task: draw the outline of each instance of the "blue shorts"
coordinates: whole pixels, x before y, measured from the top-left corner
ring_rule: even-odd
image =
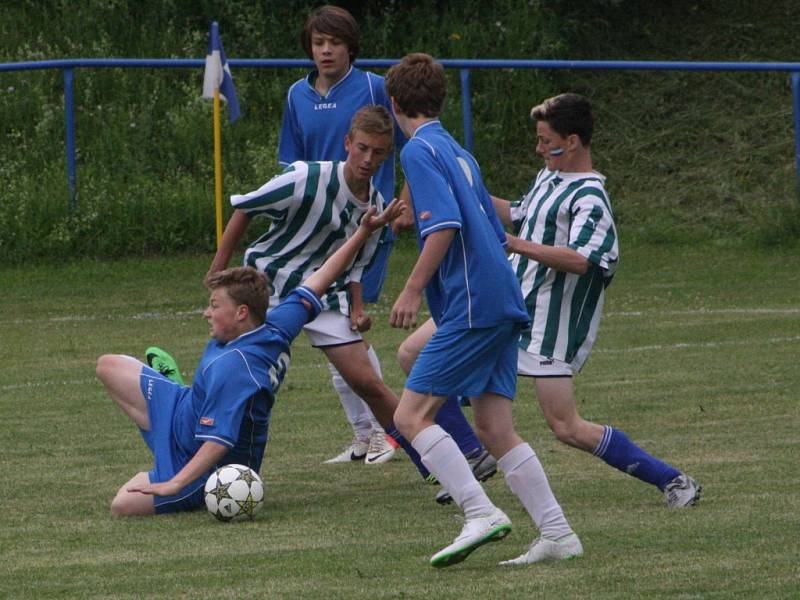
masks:
[[[361,282],[362,284],[362,295],[364,303],[376,303],[378,300],[387,275],[389,257],[393,248],[394,238],[390,227],[387,226],[382,233],[376,252],[367,271],[363,273]]]
[[[405,387],[414,392],[439,396],[457,395],[475,397],[487,392],[513,399],[516,391],[518,339],[523,325],[519,323],[503,323],[493,328],[465,329],[449,328],[446,324],[437,330],[422,350],[413,366]]]
[[[190,388],[174,383],[153,369],[144,366],[140,376],[140,388],[147,404],[151,430],[147,431],[140,429],[140,433],[154,456],[154,468],[148,472],[150,483],[167,482],[188,463],[191,457],[177,445],[173,430],[173,418],[177,404],[183,396],[190,393]],[[204,487],[207,476],[203,476],[189,484],[173,496],[154,496],[155,512],[159,514],[182,511],[196,510],[204,505]]]

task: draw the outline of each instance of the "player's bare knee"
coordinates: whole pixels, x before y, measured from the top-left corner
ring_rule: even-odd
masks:
[[[122,494],[118,494],[111,502],[111,512],[112,516],[119,517],[133,516],[138,513],[134,512],[131,504],[126,500],[128,500],[126,496]]]
[[[102,381],[107,381],[114,369],[116,355],[107,354],[99,357],[96,366],[96,376]]]
[[[416,358],[416,353],[409,349],[405,342],[402,343],[398,349],[396,357],[401,368],[406,374],[410,373],[411,368]]]

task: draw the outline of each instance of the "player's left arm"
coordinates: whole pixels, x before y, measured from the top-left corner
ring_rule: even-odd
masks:
[[[343,245],[326,260],[322,266],[318,269],[303,282],[303,286],[309,289],[319,297],[333,284],[336,279],[350,267],[362,247],[372,235],[376,231],[380,229],[397,217],[404,208],[396,199],[383,209],[379,215],[374,206],[369,208],[362,218],[358,228]]]
[[[131,487],[126,491],[158,496],[170,496],[176,494],[187,485],[194,481],[220,462],[227,453],[229,448],[216,442],[206,441],[201,446],[198,451],[180,471],[168,481]]]
[[[534,260],[547,267],[557,270],[582,275],[588,270],[590,262],[576,251],[566,246],[549,246],[522,239],[507,233],[506,235],[508,243],[507,249],[511,252],[516,253]]]

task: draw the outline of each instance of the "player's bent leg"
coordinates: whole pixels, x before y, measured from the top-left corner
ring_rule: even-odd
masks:
[[[509,398],[491,393],[484,393],[478,399],[473,399],[472,403],[476,429],[479,438],[483,444],[493,455],[498,457],[504,455],[513,448],[523,442],[514,429],[512,413],[512,403]]]
[[[546,421],[558,440],[571,446],[591,453],[597,446],[603,435],[603,426],[585,420],[578,414],[573,391],[573,382],[571,377],[538,377],[535,381],[537,395],[539,403]]]
[[[141,429],[149,430],[150,426],[146,401],[141,391],[140,382],[140,377],[142,369],[145,365],[140,361],[132,357],[124,355],[103,355],[97,360],[96,373],[114,401]]]
[[[147,472],[140,472],[123,485],[118,491],[111,504],[111,511],[113,516],[142,516],[155,514],[155,505],[153,496],[136,492],[127,492],[129,487],[141,485],[149,483],[149,476]]]

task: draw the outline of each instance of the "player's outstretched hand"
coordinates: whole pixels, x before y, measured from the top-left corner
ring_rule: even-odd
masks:
[[[371,206],[361,219],[360,226],[366,229],[370,233],[382,228],[387,224],[391,222],[406,211],[406,207],[401,201],[394,199],[390,204],[386,206],[380,214],[376,214],[376,209]]]

